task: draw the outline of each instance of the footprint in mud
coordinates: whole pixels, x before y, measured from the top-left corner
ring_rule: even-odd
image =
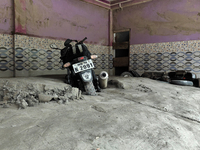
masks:
[[[95,105],[92,106],[90,107],[99,112],[107,113],[106,112],[103,108],[99,106],[93,106]]]
[[[152,92],[152,89],[142,84],[139,84],[136,89],[137,90],[143,92]]]

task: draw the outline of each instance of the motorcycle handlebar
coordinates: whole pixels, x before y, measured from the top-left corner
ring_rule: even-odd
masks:
[[[82,44],[87,38],[86,36],[84,39],[76,43],[78,44]]]

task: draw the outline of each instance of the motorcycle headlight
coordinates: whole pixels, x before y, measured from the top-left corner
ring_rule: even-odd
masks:
[[[91,80],[92,76],[93,75],[89,72],[86,72],[82,74],[83,79],[87,81]]]

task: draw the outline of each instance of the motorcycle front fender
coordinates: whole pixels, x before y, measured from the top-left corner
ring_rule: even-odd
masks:
[[[88,82],[93,81],[92,70],[90,69],[88,70],[86,70],[78,73],[83,82]]]

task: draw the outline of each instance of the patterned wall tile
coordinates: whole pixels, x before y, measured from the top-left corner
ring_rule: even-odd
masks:
[[[132,69],[138,71],[139,73],[143,73],[145,71],[164,71],[185,70],[195,72],[200,78],[200,42],[199,40],[196,40],[192,41],[186,41],[174,42],[158,43],[134,45],[130,47],[130,69]],[[136,46],[138,47],[142,47],[143,50],[139,52],[136,48]],[[152,49],[150,48],[154,49],[152,51],[148,51]]]
[[[189,49],[189,51],[196,51],[196,50],[198,46],[198,42],[195,40],[193,41],[188,41]]]
[[[152,46],[153,52],[159,52],[159,44],[157,43],[153,43]]]
[[[0,70],[3,71],[13,71],[13,64],[14,66],[13,61],[13,50],[12,48],[0,47]]]
[[[181,51],[181,42],[173,42],[174,47],[174,51],[177,52]]]
[[[112,46],[108,46],[108,69],[109,67],[108,71],[109,75],[114,75],[115,74],[115,70],[113,66],[113,59],[115,55],[115,51]]]
[[[146,44],[141,44],[140,49],[141,50],[137,52],[142,53],[146,53],[147,48],[146,50]]]
[[[165,52],[170,52],[174,49],[173,45],[174,47],[173,42],[166,42],[165,45]]]
[[[164,43],[160,43],[158,44],[159,46],[159,52],[165,52],[166,50],[166,44]]]
[[[4,34],[0,34],[0,46],[3,47],[8,48],[12,48],[13,46],[13,35]]]
[[[155,71],[153,72],[160,71],[166,71],[166,72],[178,70],[184,70],[191,71],[198,74],[200,73],[200,51],[193,52],[187,51],[189,52],[175,52],[167,53],[169,52],[160,53],[156,53],[136,54],[132,54],[130,58],[131,67],[132,69],[137,71],[142,72],[142,70],[147,71]]]
[[[133,49],[134,48],[137,53],[140,53],[141,51],[141,45],[139,43],[138,45],[137,45],[132,46],[131,44],[130,49]]]
[[[60,48],[64,48],[64,40],[59,40],[40,38],[21,35],[16,35],[15,38],[16,64],[16,69],[18,72],[18,74],[22,74],[19,72],[28,71],[26,72],[33,71],[37,71],[41,72],[42,75],[43,73],[44,72],[50,72],[55,73],[62,70],[60,62],[60,52],[61,51],[57,50],[50,49],[50,44],[54,43]],[[108,51],[109,53],[109,47],[107,46],[93,45],[87,43],[84,45],[86,45],[91,53],[92,54],[96,54],[99,56],[95,61],[94,59],[95,69],[99,70],[102,69],[109,69],[111,65],[110,66],[109,59],[110,57]],[[75,45],[75,41],[70,44]]]
[[[7,76],[9,71],[12,76],[14,71],[13,66],[14,66],[13,57],[14,51],[15,53],[15,61],[16,71],[20,72],[27,71],[53,72],[55,73],[61,70],[61,65],[59,62],[60,58],[60,51],[50,49],[49,46],[50,44],[54,43],[60,48],[64,48],[64,40],[59,40],[26,36],[22,35],[14,35],[15,43],[15,51],[13,49],[13,35],[0,34],[0,66],[1,76]],[[200,40],[195,40],[191,41],[170,42],[162,43],[158,43],[142,44],[130,45],[130,68],[139,72],[137,73],[142,73],[145,71],[162,71],[185,70],[191,71],[200,74]],[[113,63],[113,59],[115,55],[115,52],[112,48],[112,46],[106,46],[94,45],[86,43],[86,45],[91,53],[99,56],[94,62],[97,71],[108,70],[112,74],[114,70]]]
[[[144,51],[143,52],[147,53],[154,52],[154,50],[152,46],[152,44],[145,44],[145,46],[146,46]]]
[[[16,33],[15,38],[15,47],[25,48],[34,49],[43,49],[47,50],[50,49],[50,44],[54,43],[60,48],[64,48],[64,40],[47,39],[45,38],[34,37],[23,35],[17,35]]]
[[[198,40],[197,42],[196,40],[197,51],[200,51],[200,40]]]
[[[9,77],[13,76],[14,67],[13,56],[14,52],[13,54],[13,35],[4,34],[0,34],[0,77]]]
[[[180,42],[181,44],[181,51],[185,52],[189,51],[189,48],[188,41],[182,41]]]

